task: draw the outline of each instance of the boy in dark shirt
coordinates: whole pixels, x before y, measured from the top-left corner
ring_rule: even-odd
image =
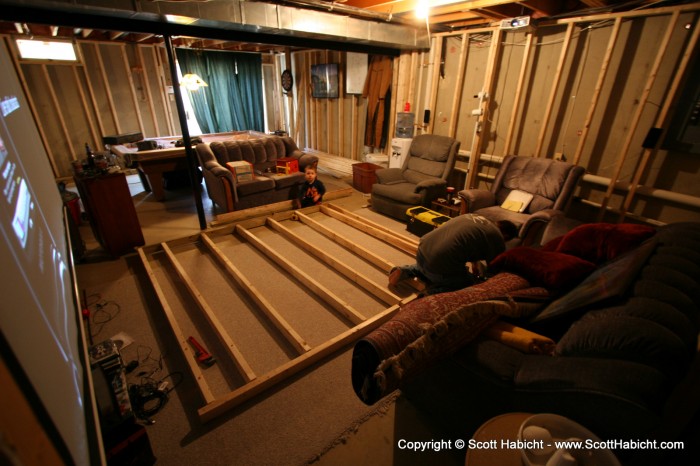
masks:
[[[306,166],[305,171],[305,182],[300,185],[296,205],[297,208],[302,208],[311,206],[321,204],[323,196],[326,191],[324,184],[317,177],[317,168],[315,164]]]

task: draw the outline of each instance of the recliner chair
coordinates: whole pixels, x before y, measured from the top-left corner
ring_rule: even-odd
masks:
[[[547,224],[556,216],[563,215],[570,199],[580,179],[586,171],[581,167],[565,162],[542,158],[510,155],[505,157],[490,189],[468,189],[460,191],[458,195],[462,203],[461,213],[476,213],[493,221],[504,220],[512,221],[519,229],[519,236],[508,246],[537,244]],[[524,196],[508,204],[509,197],[515,191],[520,191]],[[521,209],[516,208],[522,202]]]
[[[445,197],[447,190],[447,178],[454,167],[460,142],[450,137],[426,134],[416,136],[411,143],[408,154],[401,168],[393,168],[379,169],[375,172],[378,182],[372,185],[371,202],[373,210],[390,216],[405,222],[408,218],[406,211],[410,207],[420,206],[430,208],[432,201],[440,197]]]

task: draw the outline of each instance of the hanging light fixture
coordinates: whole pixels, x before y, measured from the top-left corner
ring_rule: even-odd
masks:
[[[209,85],[200,77],[196,74],[185,74],[180,82],[180,85],[186,87],[188,90],[193,91],[197,90],[201,87],[205,87]]]

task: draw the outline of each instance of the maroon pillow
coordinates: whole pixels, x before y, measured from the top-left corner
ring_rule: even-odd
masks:
[[[654,235],[656,230],[649,226],[633,224],[620,224],[595,223],[580,225],[564,235],[554,251],[572,255],[596,264],[600,264],[612,260],[620,255],[637,247],[644,241]]]
[[[560,291],[569,289],[576,285],[592,272],[597,267],[593,263],[574,256],[554,251],[544,251],[526,247],[516,247],[505,252],[496,257],[489,265],[493,268],[517,274],[529,281],[534,286],[541,286],[549,290]]]

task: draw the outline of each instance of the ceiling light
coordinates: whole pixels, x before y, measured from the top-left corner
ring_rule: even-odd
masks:
[[[200,77],[196,74],[185,74],[180,82],[180,85],[186,87],[188,90],[193,91],[197,90],[201,87],[208,87],[207,83]]]
[[[428,18],[429,14],[430,6],[428,0],[419,0],[416,5],[415,12],[415,16],[419,19],[424,19]]]

